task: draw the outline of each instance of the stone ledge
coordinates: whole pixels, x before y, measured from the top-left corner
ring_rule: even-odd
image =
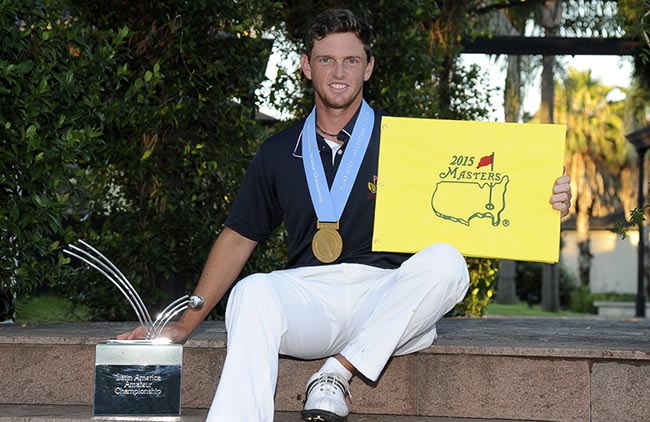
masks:
[[[633,318],[636,314],[636,303],[627,301],[595,301],[594,305],[598,310],[598,316],[603,317],[626,318]],[[646,316],[650,315],[650,304],[646,304],[645,309]]]
[[[650,402],[633,398],[645,397],[650,389],[650,321],[643,319],[618,320],[594,318],[565,319],[561,318],[448,318],[438,324],[440,337],[432,346],[419,353],[392,359],[377,385],[369,385],[355,378],[351,385],[354,398],[350,410],[361,415],[373,414],[447,418],[474,418],[576,422],[588,421],[643,420],[650,412]],[[82,323],[78,324],[45,324],[0,326],[0,373],[12,383],[0,383],[0,403],[33,405],[46,404],[92,405],[95,345],[133,327],[133,323]],[[224,360],[226,335],[222,322],[205,322],[186,346],[184,357],[183,409],[207,408],[210,404]],[[276,407],[279,411],[296,412],[302,407],[305,380],[320,366],[320,361],[300,361],[284,357],[280,362]]]
[[[572,318],[490,317],[486,318],[445,318],[438,323],[439,337],[433,345],[419,353],[486,355],[563,358],[650,360],[650,319]],[[0,345],[16,344],[71,345],[93,345],[100,343],[134,327],[136,323],[124,322],[97,322],[93,323],[74,323],[10,324],[0,326]],[[194,335],[185,345],[187,349],[196,348],[224,349],[226,345],[226,334],[223,321],[206,321],[199,327]]]
[[[152,422],[152,418],[140,417],[117,418],[103,417],[92,417],[92,406],[31,405],[6,405],[0,404],[0,422],[100,422],[105,421]],[[348,422],[525,422],[513,420],[477,419],[435,417],[381,415],[351,414],[348,418]],[[184,408],[180,417],[156,417],[155,422],[204,422],[207,414],[207,409],[199,409]],[[300,420],[299,412],[276,412],[274,422],[296,422]]]

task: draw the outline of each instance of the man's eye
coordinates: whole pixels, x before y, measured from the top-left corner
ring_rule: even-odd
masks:
[[[331,59],[327,57],[324,57],[320,59],[320,62],[323,63],[327,63],[331,62]]]
[[[355,58],[349,58],[348,61],[349,64],[358,64],[359,62],[359,60]]]

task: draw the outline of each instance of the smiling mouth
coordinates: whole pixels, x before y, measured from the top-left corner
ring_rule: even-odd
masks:
[[[336,90],[342,90],[348,87],[348,85],[347,84],[335,83],[331,83],[333,84],[329,84],[329,87]]]

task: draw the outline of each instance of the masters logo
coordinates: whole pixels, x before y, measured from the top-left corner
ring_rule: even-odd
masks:
[[[507,175],[494,171],[495,161],[495,153],[477,158],[473,156],[452,156],[447,169],[439,174],[440,179],[436,184],[431,200],[431,207],[437,217],[468,226],[474,218],[489,219],[492,226],[509,225],[509,219],[502,220],[502,214],[506,207],[506,195],[509,179]]]

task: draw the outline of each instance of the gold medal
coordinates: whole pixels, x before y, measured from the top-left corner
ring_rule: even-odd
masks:
[[[330,263],[336,260],[341,254],[343,246],[342,239],[338,231],[339,227],[339,222],[322,222],[318,221],[317,226],[318,231],[315,234],[312,241],[312,249],[315,257],[320,261],[324,263]]]

